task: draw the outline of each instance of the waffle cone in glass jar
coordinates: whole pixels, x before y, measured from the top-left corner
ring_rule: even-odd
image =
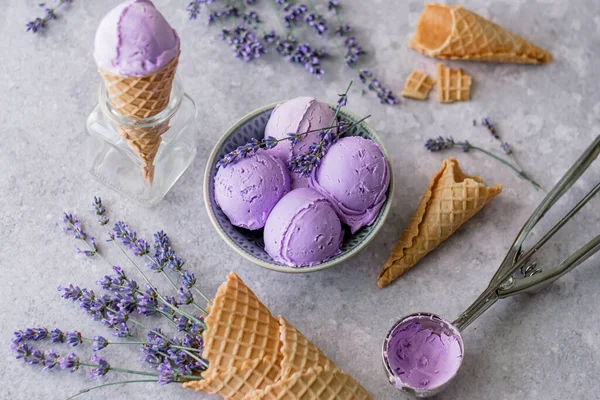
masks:
[[[155,73],[143,76],[121,76],[113,74],[100,68],[99,71],[103,79],[112,107],[121,115],[136,119],[142,119],[151,117],[163,111],[169,103],[173,81],[178,63],[179,55]],[[169,126],[167,121],[152,127],[135,128],[135,125],[119,126],[119,133],[127,142],[132,151],[139,157],[143,164],[142,169],[143,177],[151,187],[154,175],[154,167],[153,163],[161,143],[161,135],[167,131]]]

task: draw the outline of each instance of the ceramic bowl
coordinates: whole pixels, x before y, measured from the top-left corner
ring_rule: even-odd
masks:
[[[232,125],[225,133],[215,146],[209,157],[204,178],[204,199],[209,217],[216,230],[226,243],[243,257],[257,265],[269,269],[281,272],[296,273],[306,273],[325,269],[348,260],[362,250],[372,240],[383,225],[390,211],[394,189],[394,178],[388,154],[383,144],[372,128],[364,122],[351,129],[345,136],[360,136],[375,141],[382,149],[388,161],[390,172],[390,182],[386,200],[381,209],[377,219],[369,226],[364,227],[354,234],[350,234],[349,228],[345,227],[345,234],[340,253],[332,258],[314,266],[294,268],[275,262],[264,249],[263,230],[251,231],[232,225],[227,217],[217,205],[214,199],[214,178],[217,172],[217,163],[223,156],[236,148],[249,142],[254,138],[260,139],[264,137],[264,131],[272,111],[278,103],[274,103],[258,109],[250,113]],[[342,119],[353,122],[358,121],[360,118],[342,109],[339,114]]]

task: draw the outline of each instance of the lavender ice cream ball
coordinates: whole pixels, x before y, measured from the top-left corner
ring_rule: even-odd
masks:
[[[326,129],[331,125],[335,114],[333,110],[326,104],[318,101],[312,97],[298,97],[280,104],[276,106],[272,113],[265,129],[265,138],[271,136],[277,139],[281,139],[286,137],[291,133],[300,133],[312,130]],[[299,155],[305,153],[308,149],[310,145],[320,140],[317,132],[313,132],[308,134],[293,147],[291,141],[286,141],[280,142],[277,146],[272,149],[268,150],[269,154],[276,156],[287,164],[293,156]],[[292,173],[292,188],[303,187],[308,187],[308,180],[302,177],[298,174]]]
[[[352,233],[357,232],[361,227],[374,223],[386,198],[386,194],[390,181],[390,173],[388,163],[382,150],[376,143],[370,140],[355,136],[343,138],[330,147],[317,170],[310,178],[310,186],[329,199],[338,214],[341,221],[350,227]]]
[[[313,189],[307,188],[298,188],[285,195],[273,209],[266,223],[264,233],[265,251],[277,262],[294,267],[310,266],[318,264],[330,258],[338,253],[343,239],[343,232],[340,220],[328,200]]]
[[[215,201],[233,225],[252,230],[263,228],[272,209],[277,203],[290,189],[290,176],[285,164],[277,158],[261,152],[250,157],[241,159],[237,162],[224,168],[219,168],[214,181],[214,195]]]

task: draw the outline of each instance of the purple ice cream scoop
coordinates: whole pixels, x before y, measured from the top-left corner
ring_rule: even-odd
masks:
[[[310,178],[310,186],[329,199],[338,214],[341,221],[350,227],[352,234],[364,226],[369,225],[375,221],[386,198],[386,194],[390,181],[390,174],[388,162],[381,148],[373,141],[356,136],[343,138],[330,147],[317,170]]]
[[[119,76],[145,76],[156,72],[165,66],[172,60],[180,54],[180,40],[176,32],[170,25],[150,0],[129,0],[112,9],[102,20],[97,30],[95,41],[94,56],[97,66]]]
[[[290,176],[285,164],[277,158],[261,152],[250,157],[241,159],[237,162],[226,167],[219,168],[214,180],[214,197],[217,204],[229,219],[233,225],[252,230],[260,229],[265,226],[267,219],[273,208],[277,203],[290,189]]]
[[[330,258],[338,253],[343,239],[343,232],[340,220],[328,200],[313,189],[307,188],[299,188],[293,190],[283,197],[273,209],[265,225],[264,234],[265,250],[276,262],[295,267],[310,266],[318,264]]]
[[[281,139],[286,137],[291,133],[299,133],[328,128],[332,123],[335,113],[327,104],[318,101],[312,97],[298,97],[280,104],[276,106],[272,113],[265,129],[265,138],[271,136],[277,139]],[[312,144],[319,141],[319,137],[318,132],[313,132],[308,134],[293,147],[291,141],[286,141],[280,142],[277,146],[272,149],[268,150],[269,153],[278,157],[286,163],[294,156],[305,153]],[[302,177],[298,174],[292,173],[292,188],[303,187],[308,187],[308,180]]]
[[[390,367],[396,378],[396,385],[400,389],[405,386],[414,389],[435,389],[445,384],[455,376],[462,362],[462,342],[457,332],[451,326],[445,327],[428,317],[424,317],[416,315],[407,319],[398,325],[391,334],[387,347],[387,359]]]

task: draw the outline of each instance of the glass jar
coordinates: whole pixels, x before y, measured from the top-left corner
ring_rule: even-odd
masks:
[[[88,169],[92,176],[105,185],[128,197],[145,205],[151,206],[162,200],[167,193],[192,162],[196,154],[197,137],[197,108],[194,102],[184,91],[180,82],[176,76],[173,83],[169,103],[165,109],[152,117],[144,118],[127,117],[117,112],[112,105],[104,85],[100,86],[98,103],[87,119],[86,128],[88,133],[87,150]],[[156,143],[145,144],[146,148],[150,146],[152,153],[156,152],[153,162],[147,165],[138,154],[140,139]],[[137,141],[132,139],[132,132],[139,134]],[[148,168],[152,171],[148,177]]]

